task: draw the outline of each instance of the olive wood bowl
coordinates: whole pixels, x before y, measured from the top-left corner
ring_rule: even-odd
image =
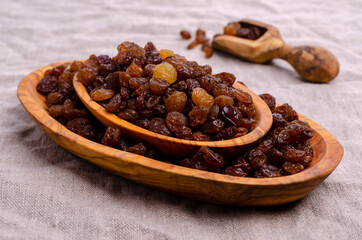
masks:
[[[337,75],[339,71],[339,64],[337,58],[330,52],[324,48],[317,46],[310,46],[312,45],[294,47],[289,45],[284,42],[277,28],[273,26],[264,23],[249,19],[242,19],[240,23],[251,26],[257,26],[264,32],[258,39],[252,40],[230,35],[220,35],[214,38],[212,45],[215,48],[226,52],[246,60],[257,63],[263,63],[268,62],[275,58],[279,58],[287,61],[296,71],[301,77],[309,81],[324,83],[333,80]]]
[[[141,156],[105,146],[84,138],[72,132],[58,122],[48,114],[45,97],[37,92],[36,86],[46,70],[63,63],[56,63],[37,70],[24,77],[18,86],[18,97],[23,106],[30,116],[45,134],[60,146],[74,154],[96,165],[125,178],[171,193],[189,198],[212,203],[237,206],[268,206],[284,204],[297,200],[305,196],[319,185],[337,166],[343,157],[343,149],[339,142],[324,128],[304,116],[299,114],[300,119],[308,122],[315,131],[315,136],[310,140],[315,155],[310,166],[305,170],[294,175],[272,178],[244,178],[209,172],[179,166]]]
[[[243,85],[237,82],[234,84],[234,88],[238,88],[249,93],[252,97],[256,110],[255,119],[258,121],[256,127],[249,133],[241,137],[220,141],[197,141],[181,139],[167,136],[147,130],[120,118],[116,115],[108,111],[102,106],[91,98],[84,85],[78,81],[77,74],[73,78],[73,86],[79,97],[88,110],[104,125],[108,127],[116,127],[121,128],[122,132],[132,139],[144,142],[153,147],[165,155],[183,158],[189,156],[197,152],[201,146],[206,146],[219,153],[228,156],[236,154],[242,151],[248,146],[254,143],[266,134],[270,128],[273,122],[271,111],[264,101],[257,95]]]

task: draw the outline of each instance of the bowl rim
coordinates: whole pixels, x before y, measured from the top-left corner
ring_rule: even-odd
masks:
[[[79,97],[85,106],[91,111],[96,111],[101,118],[106,119],[114,125],[119,126],[135,133],[138,135],[146,136],[155,139],[170,143],[175,143],[190,146],[195,146],[200,147],[205,146],[215,148],[226,148],[245,145],[252,143],[256,141],[267,133],[272,124],[272,113],[267,105],[259,96],[249,89],[238,82],[235,82],[234,87],[250,94],[255,104],[257,123],[256,127],[252,131],[241,137],[231,139],[218,141],[199,141],[182,139],[163,135],[147,130],[127,121],[120,118],[114,114],[108,111],[102,106],[91,98],[84,85],[79,81],[76,73],[73,80],[73,86]]]
[[[49,115],[48,111],[30,94],[34,92],[40,97],[41,95],[36,91],[36,87],[33,82],[32,78],[36,78],[37,83],[41,79],[44,72],[48,69],[72,61],[64,61],[47,65],[36,70],[25,76],[20,82],[18,86],[17,93],[19,99],[24,108],[35,122],[42,125],[48,130],[55,134],[63,137],[71,142],[75,142],[84,148],[104,154],[106,152],[112,153],[113,157],[117,158],[121,161],[141,166],[147,168],[192,178],[196,178],[210,181],[230,184],[256,186],[276,186],[287,185],[309,181],[318,178],[322,178],[328,176],[338,165],[342,159],[344,151],[343,148],[336,138],[321,126],[315,122],[298,113],[300,120],[307,121],[319,136],[323,132],[322,140],[324,140],[326,146],[325,151],[320,160],[314,165],[297,174],[286,176],[271,178],[265,178],[237,177],[224,174],[205,171],[189,168],[168,163],[109,147],[82,137],[72,132]],[[100,151],[103,147],[106,151]]]

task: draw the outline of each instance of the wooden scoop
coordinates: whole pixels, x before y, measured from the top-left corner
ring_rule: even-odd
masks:
[[[255,63],[264,63],[270,61],[275,58],[283,59],[290,63],[302,78],[312,82],[328,82],[335,78],[339,71],[339,63],[335,56],[330,52],[322,47],[314,46],[302,46],[294,47],[287,44],[283,41],[277,28],[260,22],[248,19],[245,19],[239,22],[243,24],[255,26],[260,28],[264,34],[257,39],[253,40],[243,38],[229,35],[222,35],[215,37],[212,44],[214,48],[224,51]]]
[[[123,134],[129,138],[147,143],[155,148],[165,155],[177,157],[179,158],[191,156],[198,151],[200,147],[207,146],[217,152],[226,156],[231,156],[240,152],[248,146],[256,141],[267,133],[272,124],[272,115],[270,110],[264,101],[257,95],[240,83],[235,83],[234,87],[239,88],[247,92],[252,96],[256,111],[256,119],[258,123],[256,127],[249,133],[241,137],[222,141],[194,141],[181,139],[167,136],[156,133],[137,126],[120,118],[114,114],[110,112],[93,100],[91,98],[83,84],[79,82],[76,74],[73,80],[73,84],[76,92],[79,97],[88,110],[104,125],[108,127],[117,127],[121,128]]]

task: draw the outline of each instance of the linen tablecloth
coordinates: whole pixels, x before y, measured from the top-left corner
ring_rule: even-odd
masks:
[[[361,178],[362,128],[362,2],[350,0],[342,1],[178,1],[118,1],[114,0],[90,1],[2,0],[0,10],[0,215],[0,239],[362,239]],[[326,128],[341,142],[345,151],[344,158],[338,167],[321,185],[302,200],[287,205],[271,208],[233,208],[204,203],[183,198],[152,189],[117,176],[99,168],[59,147],[38,128],[22,107],[16,96],[17,85],[24,76],[34,70],[54,62],[76,59],[85,59],[91,54],[104,54],[115,55],[117,44],[127,40],[142,45],[152,40],[159,49],[167,48],[198,62],[211,65],[214,72],[231,72],[256,93],[268,92],[277,97],[279,103],[288,102],[297,110]],[[318,45],[327,48],[340,60],[340,72],[337,78],[328,84],[313,84],[301,80],[291,67],[280,59],[264,65],[245,62],[225,54],[217,53],[210,59],[204,59],[204,53],[198,48],[192,51],[185,50],[188,42],[180,38],[179,31],[185,29],[194,33],[197,28],[206,29],[209,38],[222,31],[223,25],[244,18],[251,18],[276,26],[286,42],[292,45]]]

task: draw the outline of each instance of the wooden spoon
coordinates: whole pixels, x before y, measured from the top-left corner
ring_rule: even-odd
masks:
[[[339,63],[335,56],[330,52],[324,48],[316,46],[303,46],[293,47],[287,44],[283,41],[277,28],[258,21],[248,19],[244,19],[239,23],[246,25],[259,27],[264,32],[262,36],[255,40],[252,40],[229,35],[222,35],[215,37],[212,44],[214,48],[224,51],[255,63],[264,63],[270,61],[275,58],[283,59],[290,63],[302,78],[312,82],[328,82],[335,78],[339,71]]]
[[[93,100],[91,98],[83,84],[79,82],[76,74],[73,80],[73,84],[76,92],[79,97],[88,110],[104,125],[108,127],[119,127],[126,136],[135,140],[144,142],[155,148],[165,155],[174,156],[180,158],[191,156],[198,151],[200,147],[207,146],[219,153],[227,156],[231,156],[240,152],[248,146],[256,141],[267,133],[272,124],[272,115],[270,110],[264,101],[257,95],[240,83],[235,83],[234,87],[239,88],[247,92],[252,96],[256,111],[256,119],[258,123],[254,130],[247,134],[241,137],[222,141],[194,141],[181,139],[167,136],[156,133],[137,126],[120,118],[114,114],[110,112]]]

